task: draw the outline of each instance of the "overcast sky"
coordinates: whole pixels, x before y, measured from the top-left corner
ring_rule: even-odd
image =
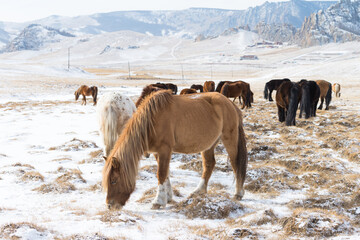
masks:
[[[226,9],[233,9],[238,10],[263,4],[266,0],[174,0],[94,0],[0,0],[0,21],[23,22],[47,17],[51,15],[72,16],[86,15],[96,13],[100,13],[125,10],[175,10],[186,9],[192,7],[217,8]],[[287,0],[271,0],[268,2],[278,2],[285,1]]]

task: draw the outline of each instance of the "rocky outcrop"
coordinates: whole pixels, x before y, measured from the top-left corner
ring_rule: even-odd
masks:
[[[254,31],[259,34],[260,37],[266,40],[268,40],[276,42],[290,42],[294,39],[293,38],[297,31],[295,27],[289,24],[284,24],[280,25],[274,24],[267,24],[263,22],[261,22],[255,27]]]

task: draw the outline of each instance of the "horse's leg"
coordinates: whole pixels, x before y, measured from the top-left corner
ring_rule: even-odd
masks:
[[[193,192],[191,195],[191,196],[195,195],[204,194],[207,192],[207,185],[210,177],[215,166],[214,150],[216,145],[217,145],[217,141],[211,148],[207,150],[202,152],[202,161],[203,171],[201,180],[197,187]]]
[[[285,112],[284,108],[283,108],[278,105],[277,104],[278,110],[278,117],[280,122],[284,122],[285,120],[285,116],[286,118],[285,113]]]
[[[299,118],[302,118],[302,113],[304,109],[303,110],[304,107],[302,103],[300,103],[300,109],[299,114]],[[305,115],[306,115],[306,114],[305,113]]]
[[[323,105],[324,101],[324,97],[321,97],[320,107],[319,105],[318,109],[322,110]]]
[[[269,89],[269,101],[273,101],[272,97],[272,93],[273,89]]]
[[[242,101],[242,105],[241,109],[244,109],[245,107],[245,105],[246,99],[244,95],[241,95]],[[240,99],[240,96],[239,97]]]
[[[173,193],[170,180],[169,176],[168,176],[165,182],[166,184],[166,189],[167,199],[167,203],[170,203],[171,202],[173,197]]]
[[[152,209],[158,209],[161,207],[165,207],[167,202],[168,202],[167,197],[168,195],[167,186],[171,183],[167,184],[166,181],[168,177],[169,168],[169,164],[171,155],[171,151],[166,147],[165,146],[156,154],[154,154],[157,160],[158,164],[157,174],[158,182],[158,189],[157,194],[155,198],[152,203]]]
[[[83,97],[82,105],[86,105],[86,96],[84,94]]]

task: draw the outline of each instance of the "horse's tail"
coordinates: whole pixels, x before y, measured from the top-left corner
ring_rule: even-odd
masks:
[[[299,91],[299,87],[296,86],[296,84],[292,84],[292,86],[290,90],[290,96],[289,107],[287,111],[286,120],[286,125],[289,126],[295,125],[295,121],[296,113],[298,106]]]
[[[117,127],[118,117],[116,113],[116,109],[117,107],[115,105],[116,103],[112,101],[108,106],[103,108],[99,114],[100,114],[100,123],[102,131],[103,137],[103,141],[105,146],[105,150],[106,156],[109,156],[110,152],[113,148],[118,138]]]
[[[229,85],[230,84],[226,83],[222,86],[220,93],[222,94],[226,97],[228,97]]]
[[[305,117],[307,120],[310,116],[311,112],[311,100],[310,91],[310,87],[306,82],[302,87],[301,107],[305,112]]]
[[[332,87],[331,83],[329,83],[329,87],[325,98],[326,107],[325,110],[326,110],[330,109],[328,107],[331,101],[332,97]]]
[[[266,83],[264,89],[264,98],[267,99],[268,99],[269,95],[268,97],[268,83]]]
[[[245,181],[248,159],[247,152],[245,135],[242,122],[242,121],[241,117],[240,120],[238,128],[238,149],[236,161],[236,178],[237,182],[240,186],[241,190],[243,186]]]
[[[94,105],[98,104],[97,103],[98,88],[95,86],[93,86],[93,97]]]

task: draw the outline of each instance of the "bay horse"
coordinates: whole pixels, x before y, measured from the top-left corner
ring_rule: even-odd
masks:
[[[332,85],[328,81],[322,80],[317,80],[316,82],[320,88],[320,97],[321,101],[319,107],[317,108],[321,110],[323,106],[324,100],[325,98],[325,106],[326,104],[325,110],[329,110],[329,105],[331,101],[332,97],[331,95],[332,93]]]
[[[163,89],[171,89],[174,95],[175,94],[176,96],[178,89],[177,85],[170,83],[162,83],[159,82],[155,84],[161,84],[166,86],[167,87]]]
[[[124,127],[126,122],[130,119],[132,115],[136,110],[135,104],[133,102],[130,98],[119,93],[114,92],[110,92],[103,95],[98,102],[97,109],[97,114],[100,127],[100,130],[105,148],[105,156],[108,156],[119,136]]]
[[[195,89],[191,88],[184,88],[186,89],[182,89],[180,93],[180,95],[191,94],[197,93],[197,91]]]
[[[276,102],[278,110],[278,117],[280,122],[286,122],[286,126],[294,126],[296,125],[295,121],[296,113],[300,99],[301,99],[301,89],[300,84],[289,81],[284,81],[278,88],[276,94]]]
[[[74,96],[75,94],[75,100],[76,102],[81,94],[83,97],[82,101],[82,105],[86,105],[86,96],[92,96],[93,98],[94,105],[98,104],[97,103],[97,100],[98,88],[95,86],[88,87],[87,85],[82,85],[75,91]]]
[[[190,88],[192,89],[199,90],[201,92],[203,92],[203,86],[200,84],[193,84],[193,86],[192,84]]]
[[[286,78],[282,79],[275,79],[271,80],[265,84],[264,91],[264,97],[265,99],[269,99],[269,101],[273,101],[272,97],[272,93],[275,89],[276,91],[280,85],[285,81],[290,81],[290,79]]]
[[[240,104],[241,103],[240,98],[242,99],[242,107],[240,108],[244,109],[245,107],[250,108],[251,106],[251,91],[248,83],[242,81],[238,81],[236,82],[229,82],[224,84],[221,90],[221,94],[222,94],[228,98],[233,97],[235,102],[235,98],[239,97]]]
[[[203,170],[201,180],[191,196],[206,194],[208,182],[215,165],[214,150],[219,140],[221,139],[228,153],[236,180],[235,199],[241,200],[245,192],[243,186],[245,178],[247,165],[247,153],[245,135],[243,127],[241,111],[230,100],[218,93],[205,93],[193,95],[173,95],[167,91],[160,91],[149,94],[141,104],[126,125],[104,165],[102,182],[103,188],[107,193],[106,202],[109,209],[120,209],[127,201],[135,188],[140,158],[145,151],[154,154],[158,165],[157,171],[158,185],[157,194],[152,204],[153,210],[164,206],[173,199],[169,175],[169,166],[172,152],[189,154],[201,152],[203,161]]]
[[[335,82],[332,86],[332,90],[335,94],[336,97],[340,97],[341,96],[340,89],[341,91],[341,87],[340,84],[336,83]]]
[[[249,107],[251,107],[251,103],[253,103],[254,102],[253,97],[254,94],[253,93],[250,88],[250,84],[247,83],[243,81],[239,80],[240,81],[220,81],[217,86],[215,91],[221,93],[221,90],[224,84],[226,83],[230,83],[241,82],[247,84],[249,88],[250,94],[250,100]],[[242,103],[241,98],[239,95],[239,101],[240,105]],[[234,103],[236,99],[236,96],[233,101]]]
[[[203,88],[203,91],[206,92],[214,92],[215,90],[215,83],[212,81],[205,81]]]
[[[315,117],[316,115],[316,110],[320,95],[320,89],[316,82],[314,81],[308,81],[304,79],[302,79],[299,83],[300,86],[302,91],[300,105],[300,109],[299,118],[303,117],[302,116],[303,110],[305,113],[305,118],[307,119],[310,117]]]
[[[157,84],[151,84],[149,85],[148,85],[144,87],[140,96],[135,104],[136,108],[140,105],[144,98],[149,95],[153,92],[159,91],[162,90],[168,90],[163,88],[157,87],[156,88]]]

